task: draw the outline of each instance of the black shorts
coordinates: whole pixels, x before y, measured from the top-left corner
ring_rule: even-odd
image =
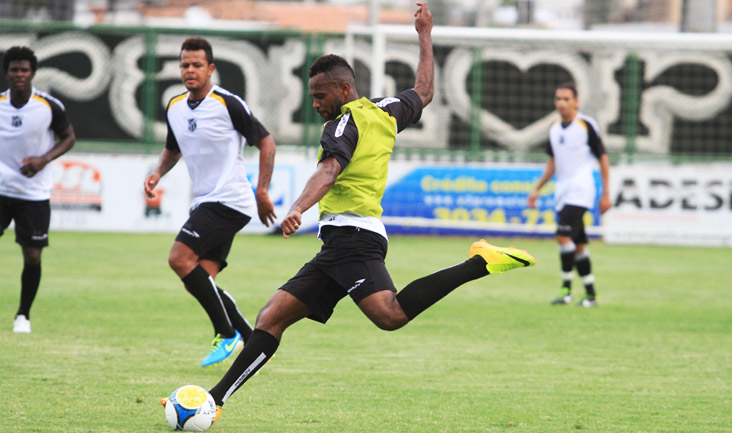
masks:
[[[250,221],[250,217],[220,203],[203,203],[191,211],[189,218],[182,227],[175,240],[184,244],[196,253],[200,259],[210,260],[219,262],[222,270],[227,266],[226,257],[227,259],[235,235]]]
[[[387,239],[378,234],[367,230],[351,227],[324,226],[321,230],[322,248],[314,258],[300,269],[298,273],[280,288],[290,293],[308,306],[312,312],[309,318],[322,323],[326,323],[338,302],[348,294],[356,304],[373,293],[385,290],[397,292],[384,263],[388,247]]]
[[[587,209],[582,207],[571,205],[565,205],[558,214],[556,235],[570,237],[575,244],[588,244],[588,238],[585,229],[583,217]]]
[[[0,237],[13,219],[15,222],[15,241],[23,247],[42,248],[48,246],[48,233],[50,222],[50,204],[49,200],[37,201],[32,201],[12,198],[4,196],[0,196]]]

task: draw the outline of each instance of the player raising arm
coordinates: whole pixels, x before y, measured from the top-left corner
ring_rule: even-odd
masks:
[[[486,275],[534,265],[535,259],[522,249],[495,247],[483,241],[475,242],[470,249],[468,260],[412,282],[398,293],[385,266],[388,243],[385,227],[380,219],[389,161],[397,133],[419,120],[423,109],[432,100],[434,71],[431,36],[432,16],[426,4],[419,2],[414,21],[420,44],[420,55],[414,87],[393,97],[371,99],[358,97],[353,70],[343,58],[328,54],[316,60],[309,69],[309,88],[314,108],[326,121],[322,135],[318,167],[280,225],[286,237],[300,228],[302,213],[318,202],[319,210],[319,236],[323,243],[322,249],[273,295],[259,313],[255,329],[249,341],[223,378],[210,391],[219,407],[273,356],[287,327],[306,317],[322,323],[328,320],[339,300],[348,295],[374,324],[385,331],[399,329],[460,285]]]

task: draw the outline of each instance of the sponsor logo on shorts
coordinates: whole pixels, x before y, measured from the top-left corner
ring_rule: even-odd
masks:
[[[44,234],[40,235],[31,235],[31,240],[36,241],[42,241],[47,239],[48,238],[48,234]]]
[[[355,282],[354,286],[349,289],[348,290],[347,292],[349,293],[359,287],[365,280],[366,279],[362,279],[355,281]]]
[[[185,229],[187,228],[182,228],[181,231],[189,235],[190,236],[197,238],[200,238],[200,235],[196,232],[191,230]]]

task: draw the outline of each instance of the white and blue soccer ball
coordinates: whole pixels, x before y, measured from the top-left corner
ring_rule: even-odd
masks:
[[[215,420],[216,414],[216,404],[214,399],[206,389],[196,385],[185,385],[173,391],[170,396],[165,406],[165,412],[168,423],[175,431],[194,432],[204,432],[212,425]]]

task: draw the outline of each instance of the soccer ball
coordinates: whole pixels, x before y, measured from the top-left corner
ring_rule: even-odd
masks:
[[[205,432],[213,423],[216,416],[216,404],[214,398],[202,387],[194,385],[185,385],[172,392],[165,406],[165,412],[168,423],[175,431],[196,432]]]

